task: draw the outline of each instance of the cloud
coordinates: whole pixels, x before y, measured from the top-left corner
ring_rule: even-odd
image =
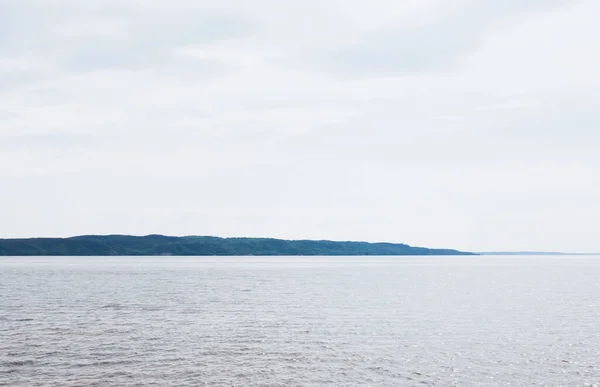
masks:
[[[255,30],[252,21],[233,11],[215,9],[210,7],[168,8],[157,9],[150,6],[135,6],[135,2],[120,2],[86,3],[65,1],[53,3],[29,1],[17,2],[9,1],[0,11],[0,34],[12,37],[0,43],[1,52],[17,57],[50,59],[64,71],[91,71],[111,69],[147,69],[174,66],[177,71],[183,66],[191,66],[195,72],[213,71],[215,66],[208,63],[181,64],[182,57],[173,54],[178,47],[193,44],[203,44],[235,38],[251,36]]]
[[[326,67],[333,72],[343,71],[353,75],[384,74],[405,74],[453,70],[463,56],[475,50],[481,44],[487,32],[507,23],[514,22],[515,18],[529,16],[533,13],[545,11],[570,3],[566,0],[540,1],[519,2],[515,1],[493,2],[469,1],[455,2],[459,6],[445,8],[444,12],[434,9],[430,11],[434,16],[416,23],[407,23],[389,26],[352,37],[353,43],[334,48],[325,55],[323,60]]]
[[[4,136],[0,137],[0,149],[7,149],[24,148],[31,150],[37,147],[46,147],[59,150],[76,147],[77,148],[85,148],[99,145],[103,142],[110,140],[115,141],[117,138],[106,137],[102,137],[94,135],[88,135],[79,133],[59,132],[52,132],[50,133],[34,133]]]

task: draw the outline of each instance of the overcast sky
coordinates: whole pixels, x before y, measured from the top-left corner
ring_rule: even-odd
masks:
[[[243,236],[401,242],[414,245],[472,250],[554,250],[584,252],[600,251],[600,26],[600,1],[538,0],[302,0],[0,0],[0,237],[67,236],[82,234],[145,234]]]

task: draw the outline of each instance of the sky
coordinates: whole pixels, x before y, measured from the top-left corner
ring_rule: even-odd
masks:
[[[86,234],[130,234],[205,235],[403,242],[415,246],[454,248],[471,251],[520,250],[600,252],[600,29],[598,0],[342,0],[166,0],[0,0],[0,237],[68,236]]]

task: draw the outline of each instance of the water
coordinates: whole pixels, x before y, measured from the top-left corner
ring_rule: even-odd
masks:
[[[213,257],[36,257],[32,258],[4,257],[0,259],[0,386],[14,386],[457,386],[600,386],[600,257]]]

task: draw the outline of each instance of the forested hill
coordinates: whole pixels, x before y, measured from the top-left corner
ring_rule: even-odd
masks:
[[[195,236],[175,237],[159,235],[138,236],[118,235],[96,236],[91,235],[63,238],[0,239],[0,256],[81,256],[142,255],[146,256],[155,255],[214,255],[225,256],[248,255],[274,256],[297,255],[457,255],[468,255],[472,254],[448,249],[431,249],[409,246],[404,244],[299,240],[285,240],[265,238],[224,238],[204,236]]]

